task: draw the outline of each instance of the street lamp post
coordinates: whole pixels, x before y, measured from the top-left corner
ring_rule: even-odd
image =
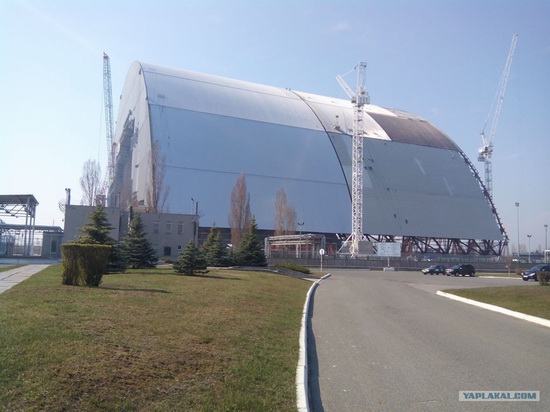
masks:
[[[532,236],[533,235],[529,234],[527,235],[528,239],[528,263],[531,263],[530,256],[531,252],[530,247],[530,240]]]
[[[548,250],[547,235],[548,228],[548,224],[544,224],[545,232],[545,250]]]
[[[519,202],[515,202],[515,204],[517,211],[517,242],[518,252],[517,261],[517,265],[519,265],[520,255],[520,234],[519,215]]]
[[[195,246],[198,247],[198,233],[199,225],[198,218],[199,220],[198,213],[198,201],[195,201],[194,198],[191,198],[191,202],[194,203],[194,209],[195,216],[193,220],[194,225],[194,229],[193,233],[194,241]]]
[[[299,227],[299,258],[301,258],[302,242],[302,226],[303,226],[305,222],[297,222],[297,224]]]

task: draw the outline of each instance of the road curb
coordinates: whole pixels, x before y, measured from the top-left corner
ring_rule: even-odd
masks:
[[[482,308],[524,320],[541,325],[546,327],[550,327],[550,320],[545,319],[510,310],[497,306],[481,302],[440,291],[437,291],[436,294],[440,296]]]
[[[299,341],[299,358],[297,367],[296,378],[297,408],[299,412],[310,412],[309,400],[308,377],[307,343],[307,331],[309,319],[309,313],[311,297],[321,281],[329,277],[330,272],[313,283],[306,296],[306,300],[303,308]]]

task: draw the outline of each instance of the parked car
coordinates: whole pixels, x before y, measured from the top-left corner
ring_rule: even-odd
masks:
[[[459,264],[447,269],[446,270],[447,277],[452,275],[457,276],[465,276],[467,275],[473,277],[475,276],[475,268],[470,264]]]
[[[445,274],[445,267],[441,265],[432,265],[427,268],[421,270],[424,275],[430,274],[431,275],[435,274],[437,275],[441,274]]]
[[[527,271],[522,272],[522,277],[524,281],[527,281],[531,279],[537,281],[538,281],[537,276],[537,272],[542,271],[550,271],[550,265],[548,264],[538,264],[526,270]]]

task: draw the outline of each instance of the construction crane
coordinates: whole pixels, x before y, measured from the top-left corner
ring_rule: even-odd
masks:
[[[497,91],[490,110],[480,135],[481,135],[482,145],[479,149],[478,161],[485,163],[485,187],[490,197],[492,198],[492,160],[493,146],[501,109],[508,80],[514,54],[518,38],[518,34],[514,34],[504,69],[498,87]],[[486,127],[493,112],[493,107],[495,107],[491,129],[488,137],[486,137],[485,132]]]
[[[111,185],[114,178],[114,168],[115,158],[114,160],[115,153],[113,139],[113,111],[112,94],[111,77],[110,58],[104,51],[103,56],[103,76],[104,96],[105,116],[106,134],[107,140],[108,162],[107,180],[108,189]]]
[[[360,242],[366,239],[363,233],[362,225],[363,213],[363,141],[364,137],[363,122],[363,106],[370,103],[370,99],[365,87],[365,77],[366,63],[360,61],[355,68],[357,71],[357,87],[354,93],[339,74],[336,78],[351,99],[354,109],[352,147],[352,230],[350,235],[344,243],[343,248],[349,245],[349,250],[352,258],[356,258],[359,253],[359,248]]]

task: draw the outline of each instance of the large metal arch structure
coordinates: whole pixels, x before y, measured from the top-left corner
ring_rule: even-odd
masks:
[[[115,141],[115,176],[109,191],[108,205],[124,208],[139,205],[147,207],[151,192],[167,191],[166,212],[181,213],[192,211],[191,197],[200,201],[201,226],[227,228],[231,192],[239,175],[245,174],[253,212],[260,231],[273,230],[276,192],[283,187],[301,222],[303,231],[330,235],[351,233],[351,162],[354,109],[350,101],[188,71],[135,62],[129,70],[120,100]],[[507,242],[507,237],[495,207],[475,168],[465,154],[448,136],[424,119],[409,112],[366,104],[362,107],[364,140],[363,213],[363,230],[368,238],[407,239],[407,249],[418,253],[427,250],[443,254],[501,255]],[[156,169],[153,153],[157,148],[163,161],[164,188],[152,188]]]

